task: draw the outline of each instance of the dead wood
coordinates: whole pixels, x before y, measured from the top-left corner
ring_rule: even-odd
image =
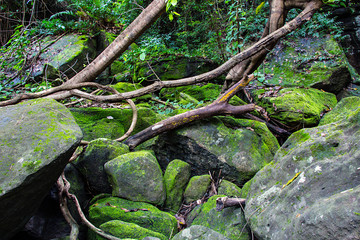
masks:
[[[246,199],[240,198],[235,198],[221,197],[216,199],[216,210],[218,211],[222,211],[224,208],[238,206],[236,207],[241,207],[245,206]]]

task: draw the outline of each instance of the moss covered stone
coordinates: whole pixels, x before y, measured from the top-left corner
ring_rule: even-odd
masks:
[[[115,197],[109,197],[107,198],[103,198],[98,200],[91,205],[89,209],[89,219],[94,225],[98,227],[103,224],[110,221],[115,220],[121,220],[121,221],[135,224],[143,228],[162,234],[168,238],[177,232],[177,222],[175,218],[171,214],[161,211],[153,205],[147,203],[139,202],[135,202]],[[128,212],[125,210],[130,210],[133,209],[139,209],[138,211],[134,211]]]
[[[0,108],[0,209],[1,215],[0,224],[0,233],[3,239],[7,239],[24,225],[34,213],[67,164],[69,159],[79,143],[82,137],[81,131],[68,109],[54,100],[48,99],[37,99],[20,103],[16,105],[4,107]]]
[[[135,91],[135,90],[143,88],[143,87],[141,84],[137,83],[130,83],[124,82],[120,82],[113,85],[111,85],[109,86],[115,89],[119,92],[122,93],[126,92]],[[133,99],[137,102],[142,101],[147,101],[151,99],[151,94],[147,94],[140,97],[136,98]]]
[[[359,100],[352,98],[339,103],[324,121],[323,125],[316,127],[299,130],[291,135],[275,155],[274,161],[266,166],[254,176],[248,193],[245,211],[245,215],[249,219],[251,227],[255,235],[262,239],[277,239],[281,240],[292,239],[306,240],[311,239],[341,239],[351,236],[358,236],[359,230],[360,218],[351,213],[356,212],[359,205],[359,197],[360,192],[359,163],[359,145],[360,123]]]
[[[240,197],[241,193],[241,188],[240,188],[235,184],[231,182],[226,180],[222,180],[218,188],[218,194],[221,195],[225,195],[229,197]]]
[[[249,181],[245,183],[241,190],[241,198],[247,198],[248,192],[250,188],[252,180],[249,180]]]
[[[136,224],[132,223],[125,222],[118,220],[113,220],[100,225],[100,229],[112,235],[113,236],[120,238],[129,238],[134,239],[141,240],[145,237],[149,236],[156,237],[162,240],[167,240],[168,238],[161,234],[141,227]],[[96,236],[96,240],[105,239],[107,239],[99,236]]]
[[[40,54],[38,60],[35,64],[34,68],[35,70],[33,76],[44,75],[49,79],[55,79],[61,77],[63,73],[65,75],[69,78],[73,76],[78,72],[82,70],[90,60],[96,56],[96,52],[93,41],[89,36],[83,35],[72,34],[68,34],[56,40],[56,37],[49,37],[43,40],[42,43],[45,46],[51,44],[51,46],[46,48],[45,51]],[[46,63],[44,66],[44,62]]]
[[[99,138],[103,138],[114,139],[118,138],[123,135],[123,133],[129,129],[132,119],[132,110],[127,108],[125,109],[109,109],[111,108],[104,109],[97,107],[91,107],[89,108],[72,108],[71,111],[77,122],[82,130],[84,134],[84,140],[90,141]],[[136,133],[150,126],[163,119],[163,117],[157,114],[149,108],[138,108],[138,120],[135,128],[133,133]]]
[[[183,161],[177,159],[170,162],[166,169],[164,176],[164,181],[166,189],[166,195],[165,208],[172,211],[177,212],[181,205],[184,191],[187,184],[189,180],[191,172],[191,168],[189,164]]]
[[[139,151],[137,152],[133,152],[121,155],[105,164],[105,169],[113,189],[112,193],[113,195],[135,201],[140,201],[152,203],[157,205],[161,205],[165,202],[166,193],[163,181],[162,171],[154,155],[149,151]]]
[[[292,128],[311,127],[315,126],[319,123],[322,113],[328,111],[336,105],[337,101],[335,95],[330,93],[311,88],[307,89],[303,88],[285,88],[278,91],[273,91],[272,94],[266,93],[264,89],[256,91],[253,94],[260,106],[264,107],[271,117]]]
[[[277,140],[268,129],[265,124],[251,120],[245,120],[229,118],[213,118],[208,120],[199,121],[193,124],[178,130],[163,134],[158,138],[157,142],[153,147],[160,164],[164,169],[168,163],[168,159],[174,159],[181,155],[182,160],[190,164],[194,175],[200,175],[208,173],[210,171],[221,171],[222,175],[225,179],[235,183],[239,186],[241,186],[255,175],[254,174],[272,160],[275,153],[279,147]]]
[[[207,191],[210,185],[211,181],[210,175],[202,175],[200,176],[195,176],[191,178],[185,190],[184,195],[184,200],[187,204],[188,203],[195,201],[202,198]]]
[[[239,207],[234,207],[226,208],[221,211],[216,211],[216,200],[218,197],[222,197],[225,195],[216,195],[211,197],[208,201],[201,206],[199,211],[197,215],[193,221],[192,221],[191,225],[199,225],[207,227],[213,230],[222,234],[226,237],[233,240],[248,240],[252,238],[249,235],[248,230],[245,226],[247,225],[242,209]]]
[[[360,98],[358,97],[349,97],[341,100],[336,106],[333,110],[326,114],[325,115],[321,120],[319,124],[320,126],[323,125],[339,121],[343,121],[347,119],[350,115],[354,114],[358,111],[360,111]]]
[[[273,52],[268,55],[261,72],[266,74],[266,83],[284,87],[307,87],[316,86],[323,90],[336,92],[345,87],[351,80],[349,70],[347,70],[347,61],[344,52],[337,42],[330,36],[315,38],[288,38],[277,45]]]
[[[88,185],[90,191],[95,195],[101,193],[111,193],[112,189],[108,181],[107,176],[104,169],[104,164],[118,156],[129,152],[129,148],[127,145],[108,139],[100,138],[90,142],[87,147],[85,152],[76,160],[73,163],[76,167],[81,173],[85,179]]]
[[[169,55],[161,57],[156,56],[156,60],[151,62],[151,69],[148,64],[140,63],[136,67],[135,76],[134,81],[143,81],[145,78],[145,81],[151,81],[158,80],[159,77],[162,80],[173,80],[198,75],[209,71],[217,67],[215,63],[206,59],[193,57],[191,58],[180,56]]]
[[[194,98],[199,101],[211,101],[216,99],[219,95],[221,91],[221,86],[216,84],[209,83],[201,86],[197,85],[185,86],[174,88],[165,88],[160,91],[160,97],[171,100],[172,101],[176,100],[179,101],[181,100],[181,93],[184,93]]]

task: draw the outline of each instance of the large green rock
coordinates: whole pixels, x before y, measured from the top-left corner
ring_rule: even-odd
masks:
[[[156,237],[162,240],[167,240],[168,238],[161,234],[160,233],[143,228],[136,224],[132,223],[125,222],[118,220],[112,220],[100,225],[100,229],[101,229],[107,233],[111,234],[113,236],[120,238],[128,238],[140,240],[144,238],[149,236]],[[104,240],[107,238],[100,237],[98,234],[96,237],[97,240]]]
[[[191,226],[196,225],[200,225],[211,229],[222,234],[226,237],[233,240],[250,240],[251,238],[249,235],[248,229],[246,227],[247,223],[245,219],[244,214],[241,207],[233,207],[225,208],[221,211],[216,211],[216,199],[219,197],[224,197],[224,195],[215,195],[208,199],[208,201],[200,206],[196,213],[195,217],[192,216]]]
[[[151,152],[147,151],[140,151],[136,152],[133,152],[121,155],[105,164],[105,170],[107,174],[113,190],[112,195],[128,199],[134,201],[140,201],[147,202],[158,205],[162,205],[164,202],[166,197],[166,193],[163,181],[163,175],[157,160]]]
[[[283,88],[285,89],[267,91],[263,89],[253,92],[256,101],[260,106],[264,107],[270,117],[277,120],[291,128],[299,129],[303,127],[312,127],[318,124],[323,113],[333,108],[337,104],[336,96],[333,94],[310,88],[307,89],[303,88]]]
[[[177,212],[179,209],[182,203],[183,194],[186,186],[189,180],[191,173],[191,168],[189,164],[183,161],[175,159],[175,160],[171,161],[167,167],[164,176],[164,180],[166,191],[166,195],[165,208],[172,211]]]
[[[245,211],[246,218],[250,221],[251,228],[259,239],[351,239],[357,239],[360,234],[360,216],[359,212],[360,202],[360,176],[359,172],[360,160],[359,142],[360,130],[360,99],[343,99],[324,121],[323,125],[309,129],[304,129],[292,134],[279,150],[276,155],[273,162],[258,172],[252,180],[247,199]]]
[[[121,109],[117,109],[109,108],[103,109],[99,107],[91,107],[89,108],[72,108],[71,111],[84,134],[84,140],[89,141],[100,138],[116,139],[120,137],[128,130],[130,126],[132,121],[132,117],[133,113],[131,109],[127,108]],[[137,109],[138,113],[138,118],[136,126],[133,133],[136,133],[150,126],[163,119],[163,118],[150,109],[148,108],[140,107]]]
[[[44,47],[50,44],[39,56],[36,60],[37,60],[33,67],[33,75],[36,77],[41,76],[47,79],[53,79],[66,77],[70,78],[83,69],[96,55],[96,51],[93,40],[87,35],[68,34],[58,39],[55,37],[46,37],[41,43]]]
[[[127,200],[115,197],[111,197],[107,198],[98,199],[94,204],[90,206],[89,211],[89,219],[94,225],[98,227],[103,224],[110,221],[117,220],[121,220],[121,221],[135,224],[143,228],[162,234],[168,238],[177,232],[177,222],[175,218],[170,214],[166,212],[161,211],[153,205],[147,203],[139,202],[134,202]]]
[[[350,73],[347,67],[347,61],[344,52],[334,38],[327,36],[314,38],[309,37],[303,38],[291,38],[283,39],[267,57],[262,69],[258,72],[260,81],[265,81],[266,84],[271,84],[283,87],[313,87],[337,94],[351,82],[351,78]],[[265,79],[262,78],[265,74]]]
[[[0,213],[0,234],[2,239],[8,239],[24,226],[40,205],[42,200],[56,181],[65,167],[69,159],[82,138],[82,134],[80,129],[69,111],[62,105],[53,100],[47,99],[37,99],[28,101],[12,106],[0,108]]]
[[[129,152],[129,148],[127,145],[108,139],[100,138],[90,142],[87,147],[84,153],[75,161],[73,163],[76,167],[81,173],[83,177],[86,181],[88,187],[92,194],[96,195],[102,193],[111,193],[112,189],[108,181],[107,175],[104,169],[104,164],[109,161],[121,155]]]
[[[175,240],[230,240],[223,235],[209,228],[199,225],[194,225],[190,227],[183,230],[177,234],[171,239]]]
[[[208,189],[210,185],[211,181],[210,175],[202,175],[200,176],[195,176],[191,178],[185,190],[184,195],[184,199],[185,203],[190,203],[197,200],[202,198],[204,196]]]
[[[265,124],[256,121],[223,117],[225,118],[212,118],[207,120],[199,121],[193,124],[174,131],[170,131],[164,134],[160,135],[156,143],[153,147],[160,164],[164,170],[168,163],[168,159],[174,159],[180,156],[185,161],[191,165],[193,175],[202,175],[213,171],[217,172],[221,170],[221,174],[228,180],[233,182],[241,186],[252,177],[255,173],[272,160],[275,153],[279,146],[277,140],[268,129]]]

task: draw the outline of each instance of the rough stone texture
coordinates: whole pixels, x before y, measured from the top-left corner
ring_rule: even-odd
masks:
[[[89,219],[95,226],[99,226],[104,223],[114,220],[120,220],[126,222],[137,224],[139,226],[164,235],[164,236],[169,237],[177,232],[177,222],[175,218],[170,214],[166,212],[161,211],[157,208],[150,204],[146,203],[138,202],[134,202],[127,200],[115,197],[109,197],[107,198],[99,199],[90,206],[89,213]],[[129,210],[134,209],[139,209],[138,211],[129,212],[125,212],[125,209]],[[148,209],[146,211],[141,209]]]
[[[83,35],[72,34],[68,34],[59,39],[55,41],[56,37],[47,37],[42,43],[43,47],[54,42],[51,46],[47,48],[44,52],[40,54],[38,59],[34,66],[33,71],[33,76],[37,77],[41,76],[47,79],[51,79],[62,78],[66,77],[70,78],[80,71],[96,56],[96,52],[93,41],[91,40],[89,36]],[[37,54],[36,50],[33,55]]]
[[[112,195],[128,199],[134,201],[139,201],[148,202],[157,205],[162,205],[164,202],[166,197],[166,193],[163,181],[162,171],[156,159],[152,153],[148,151],[139,151],[137,152],[133,152],[121,155],[105,164],[105,170],[107,174],[113,190]]]
[[[109,108],[103,109],[99,107],[91,107],[89,108],[72,108],[71,111],[84,134],[84,140],[89,141],[99,138],[103,138],[114,139],[121,137],[129,128],[131,124],[132,120],[132,109],[113,109]],[[133,133],[136,133],[163,119],[153,111],[147,108],[140,107],[136,110],[138,110],[138,120],[135,128]]]
[[[344,109],[348,114],[338,114],[346,103],[340,102],[336,108],[326,116],[324,122],[328,124],[314,128],[301,130],[293,134],[278,151],[273,162],[265,167],[255,175],[252,181],[248,195],[245,211],[246,217],[250,219],[251,228],[259,239],[276,239],[280,240],[291,239],[317,239],[321,240],[334,239],[358,239],[360,235],[360,215],[359,211],[360,205],[360,172],[359,168],[360,164],[359,140],[360,130],[360,100],[352,102],[357,105],[351,106],[352,110]]]
[[[311,127],[315,126],[319,123],[322,113],[329,110],[335,106],[337,102],[336,97],[334,94],[324,92],[316,89],[292,88],[283,88],[285,89],[267,91],[263,89],[253,93],[257,103],[261,106],[265,108],[268,113],[271,117],[292,128],[298,129],[304,127]]]
[[[199,176],[195,176],[191,178],[185,190],[184,195],[184,199],[185,203],[189,203],[197,200],[202,198],[207,191],[210,185],[211,181],[210,175],[203,175]]]
[[[0,234],[3,239],[8,239],[18,231],[25,224],[40,205],[42,200],[46,195],[61,173],[82,137],[81,131],[69,111],[62,105],[53,100],[45,99],[37,99],[11,106],[0,108],[0,213]]]
[[[191,168],[190,165],[183,161],[175,159],[175,160],[171,161],[166,170],[164,176],[164,180],[166,191],[166,195],[165,208],[172,211],[177,212],[179,209],[182,203],[183,194],[186,186],[189,180],[191,172]]]
[[[95,195],[102,193],[111,193],[112,189],[108,181],[108,177],[104,169],[104,164],[120,155],[130,152],[127,145],[112,140],[100,138],[95,140],[91,141],[88,145],[85,152],[75,161],[73,163],[75,166],[81,173],[86,180],[90,191]]]
[[[250,179],[255,173],[272,160],[275,153],[279,146],[276,139],[267,128],[265,124],[250,120],[238,119],[228,117],[218,118],[220,117],[197,122],[177,130],[168,132],[159,136],[157,141],[153,148],[161,166],[164,170],[171,160],[181,156],[182,160],[190,164],[192,168],[192,175],[199,175],[206,174],[209,172],[220,172],[228,180],[234,182],[240,186]]]
[[[218,188],[218,194],[221,195],[225,195],[229,197],[240,197],[241,193],[241,190],[237,185],[226,180],[222,180]]]
[[[238,207],[234,207],[226,208],[221,211],[216,211],[216,199],[219,197],[223,197],[226,195],[215,195],[208,199],[208,201],[200,206],[191,217],[191,223],[187,222],[192,225],[199,225],[204,226],[222,234],[226,237],[230,239],[237,240],[248,240],[252,238],[249,235],[248,230],[246,227],[246,222],[242,208]]]
[[[230,240],[227,238],[223,235],[213,230],[203,226],[198,225],[194,225],[190,227],[185,229],[177,234],[171,239],[174,240]]]

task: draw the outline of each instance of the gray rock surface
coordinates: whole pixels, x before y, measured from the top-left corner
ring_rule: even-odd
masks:
[[[190,227],[185,229],[177,234],[171,239],[174,240],[230,240],[227,238],[223,235],[209,228],[202,226],[198,225],[194,225]]]
[[[325,240],[332,239],[359,239],[360,233],[360,197],[360,147],[360,98],[342,100],[333,111],[327,114],[322,126],[314,128],[301,130],[293,134],[278,151],[273,162],[265,167],[255,175],[251,182],[245,210],[246,218],[249,218],[251,227],[258,239],[275,239],[279,240],[292,239],[304,240],[313,239]],[[345,107],[351,105],[351,110]],[[342,110],[348,114],[341,114]]]
[[[0,219],[0,233],[1,239],[8,239],[18,231],[25,224],[40,205],[43,199],[57,180],[82,137],[82,133],[71,114],[64,106],[53,100],[47,99],[38,99],[25,102],[12,106],[0,108]]]

